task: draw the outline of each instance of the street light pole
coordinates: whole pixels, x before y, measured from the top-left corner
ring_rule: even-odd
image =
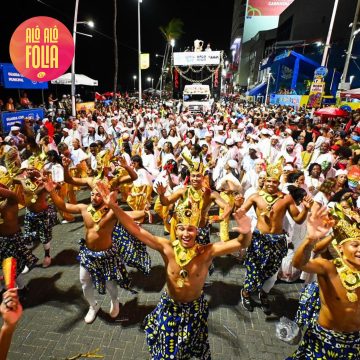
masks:
[[[73,27],[73,31],[74,51],[74,55],[72,60],[71,71],[71,92],[72,112],[72,116],[76,116],[76,112],[75,93],[75,64],[76,44],[76,38],[77,22],[78,12],[79,0],[76,0],[75,5],[74,20]]]
[[[138,73],[139,81],[138,85],[139,89],[139,95],[138,100],[139,98],[139,104],[143,103],[142,102],[142,90],[141,71],[141,41],[140,22],[140,4],[142,1],[143,0],[138,0]]]
[[[345,83],[346,81],[348,70],[352,52],[353,45],[355,38],[359,31],[359,28],[357,31],[356,28],[358,24],[358,21],[360,9],[360,0],[358,0],[354,18],[352,25],[351,33],[350,38],[348,49],[346,54],[346,58],[344,68],[342,75],[340,84]]]
[[[267,83],[266,92],[264,104],[266,105],[267,103],[268,94],[269,90],[270,79],[272,74],[271,73],[270,71],[268,74]]]
[[[327,63],[327,58],[329,49],[331,45],[330,44],[332,33],[334,23],[338,5],[339,0],[335,0],[333,8],[332,16],[331,18],[326,41],[324,48],[323,56],[321,64],[321,66],[325,66]]]

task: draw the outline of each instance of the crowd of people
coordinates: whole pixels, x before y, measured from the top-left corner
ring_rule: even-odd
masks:
[[[26,275],[39,261],[32,253],[34,244],[41,241],[44,251],[43,268],[51,266],[52,229],[60,214],[62,224],[74,222],[76,214],[82,215],[86,234],[80,245],[80,281],[89,309],[84,320],[89,324],[95,320],[100,307],[95,299],[94,288],[101,294],[109,293],[111,300],[109,315],[115,319],[119,314],[118,286],[133,292],[126,266],[134,267],[146,274],[150,272],[152,262],[146,247],[159,251],[166,267],[166,287],[158,305],[145,319],[145,333],[152,359],[210,359],[207,324],[208,306],[202,290],[206,280],[214,271],[213,258],[233,253],[246,268],[245,282],[239,296],[243,309],[254,312],[254,296],[258,297],[264,314],[270,315],[272,305],[268,295],[278,279],[289,282],[303,280],[304,284],[295,321],[306,331],[299,349],[290,359],[360,359],[360,231],[359,227],[360,159],[360,112],[353,112],[346,118],[319,118],[309,109],[264,105],[238,100],[219,101],[211,113],[193,114],[179,106],[168,106],[155,99],[149,99],[141,104],[135,99],[124,98],[109,106],[71,116],[48,117],[37,121],[28,118],[21,124],[16,124],[0,140],[0,260],[9,257],[17,258],[17,288],[25,287]],[[15,289],[5,293],[1,310],[5,328],[11,311],[18,313],[21,309]],[[152,223],[155,215],[162,220],[165,237],[154,236],[140,225],[145,222]],[[77,192],[87,188],[92,196],[90,205],[77,203]],[[0,331],[0,348],[8,349],[14,325],[11,331]],[[218,241],[210,242],[210,230],[214,223],[219,223]],[[18,211],[25,207],[24,224],[19,223]],[[229,229],[232,213],[236,224],[234,230]],[[231,240],[233,230],[239,235]]]

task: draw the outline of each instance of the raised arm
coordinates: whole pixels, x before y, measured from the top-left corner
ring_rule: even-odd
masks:
[[[251,239],[251,219],[248,217],[243,209],[238,209],[234,214],[234,216],[237,226],[231,230],[239,232],[239,236],[236,238],[226,242],[217,242],[212,244],[211,252],[211,256],[214,257],[232,253],[241,249],[242,248],[246,248],[250,245]]]
[[[77,186],[91,186],[91,178],[86,177],[84,178],[80,178],[72,177],[70,174],[69,170],[69,166],[71,162],[71,160],[65,157],[63,157],[62,160],[62,162],[64,170],[64,181],[69,184]]]
[[[328,212],[326,207],[322,207],[312,213],[308,220],[307,225],[308,235],[294,254],[293,262],[293,266],[303,271],[325,275],[331,265],[329,261],[321,258],[311,259],[311,254],[315,246],[329,231],[334,223],[334,221],[329,219]]]
[[[134,181],[135,180],[139,177],[134,169],[134,168],[128,165],[125,158],[124,157],[120,157],[119,162],[120,160],[120,164],[128,173],[128,175],[121,176],[117,181],[120,184]]]
[[[313,203],[313,199],[309,196],[305,196],[302,202],[304,209],[300,212],[296,206],[296,205],[293,199],[289,196],[290,200],[289,199],[290,202],[288,206],[288,210],[290,214],[294,221],[298,224],[302,224],[306,219],[308,213]]]
[[[169,196],[165,196],[165,193],[166,189],[160,182],[157,186],[156,190],[159,196],[161,204],[164,206],[169,206],[167,205],[173,204],[183,195],[184,189],[179,189]]]
[[[221,215],[222,220],[226,218],[231,212],[233,208],[233,207],[229,205],[226,201],[221,198],[219,193],[215,191],[212,191],[211,194],[211,199],[224,211],[222,217]]]
[[[12,202],[16,203],[18,202],[18,198],[15,192],[12,191],[7,189],[4,185],[0,184],[0,196],[1,198],[5,198]]]
[[[99,181],[96,186],[97,189],[103,198],[105,205],[106,203],[114,213],[119,222],[120,222],[129,233],[148,246],[157,251],[162,252],[163,248],[164,241],[168,241],[167,240],[153,235],[141,227],[128,215],[119,207],[116,201],[116,192],[111,192],[105,184]]]
[[[65,201],[55,192],[56,185],[54,182],[49,179],[44,179],[44,184],[45,188],[49,193],[56,207],[62,211],[64,211],[69,212],[74,214],[78,214],[82,212],[82,207],[85,205],[79,204],[75,204],[75,205],[67,203],[63,202]]]

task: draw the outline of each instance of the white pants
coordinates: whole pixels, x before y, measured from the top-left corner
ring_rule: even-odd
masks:
[[[80,282],[82,286],[83,293],[85,298],[88,302],[91,307],[94,307],[96,304],[96,302],[94,294],[94,287],[91,278],[90,274],[85,268],[80,265]],[[117,301],[118,291],[117,285],[115,281],[111,280],[106,282],[106,288],[111,298],[112,303]]]

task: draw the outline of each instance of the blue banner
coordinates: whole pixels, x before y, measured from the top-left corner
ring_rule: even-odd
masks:
[[[15,67],[10,63],[0,63],[0,82],[5,88],[24,89],[48,89],[48,82],[41,82],[33,81],[25,77],[17,71]]]
[[[36,108],[32,109],[29,109],[12,112],[1,112],[2,132],[7,134],[10,130],[11,126],[14,126],[16,123],[23,124],[25,118],[31,118],[36,120],[45,118],[44,117],[44,110],[40,108]]]
[[[302,95],[287,95],[275,94],[271,94],[270,97],[270,104],[275,105],[280,105],[291,106],[297,108],[299,108],[301,100]]]

